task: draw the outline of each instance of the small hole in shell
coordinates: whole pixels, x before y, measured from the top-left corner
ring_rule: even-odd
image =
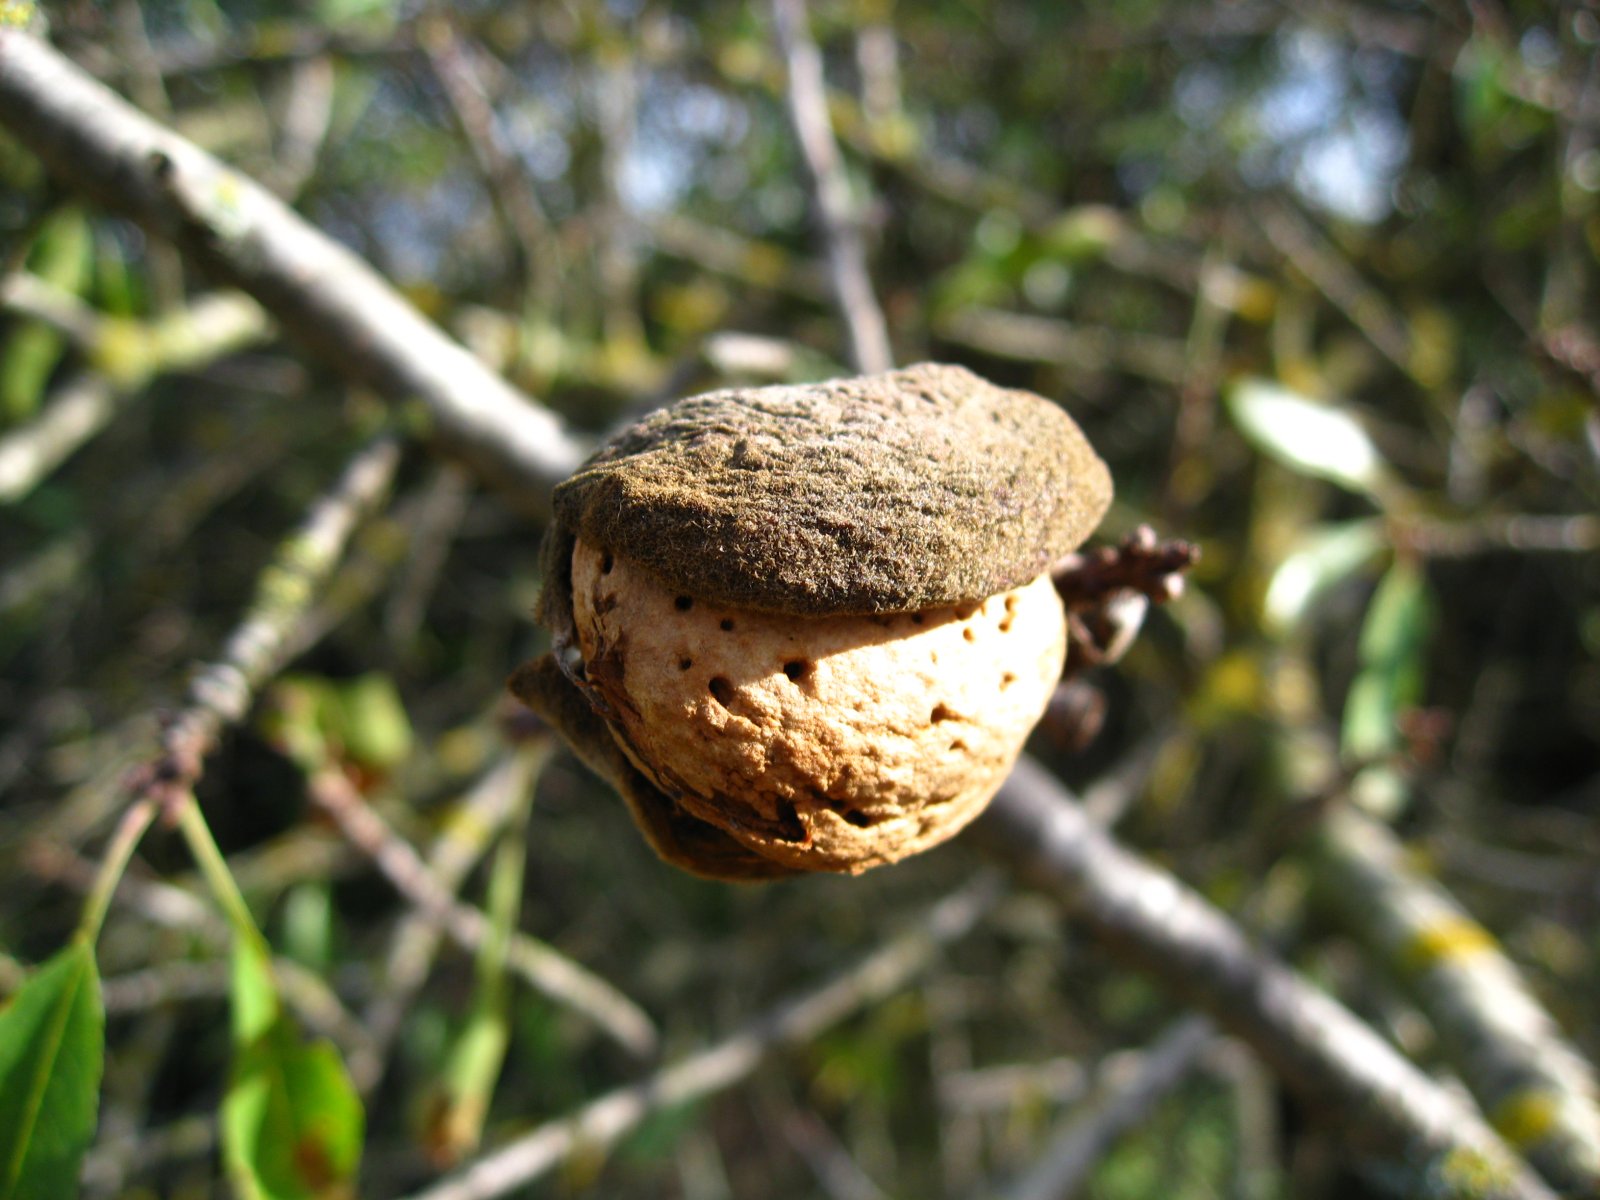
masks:
[[[809,674],[812,664],[806,660],[791,660],[783,664],[783,672],[791,682],[798,682]]]
[[[714,699],[723,707],[731,711],[731,703],[733,699],[734,691],[731,683],[726,677],[716,676],[709,681],[709,690]]]
[[[682,657],[677,664],[680,671],[687,671],[693,667],[693,659],[688,657]]]
[[[930,722],[937,723],[949,720],[954,719],[955,713],[947,705],[940,703],[934,707],[930,715]]]
[[[729,618],[724,618],[719,623],[721,631],[728,632],[733,631],[735,624],[733,620]]]
[[[792,843],[805,843],[809,841],[806,828],[800,820],[795,805],[791,802],[781,800],[777,806],[777,816],[780,827],[776,834],[780,839]]]
[[[1000,686],[1001,690],[1005,690],[1015,682],[1017,677],[1014,673],[1006,672],[1001,676]]]
[[[976,634],[969,626],[963,630],[963,636],[966,641],[970,643],[976,641]]]
[[[859,809],[852,808],[845,811],[842,815],[844,820],[849,824],[858,828],[866,828],[876,823],[871,815]]]
[[[691,609],[693,604],[692,598],[686,595],[678,595],[674,601],[675,608],[679,611],[687,611]]]
[[[999,622],[998,627],[999,631],[1003,633],[1010,632],[1013,624],[1013,620],[1009,615]]]
[[[968,748],[965,742],[958,738],[951,741],[948,748],[950,752],[958,752],[956,753],[966,752]]]
[[[610,552],[606,552],[602,558],[600,571],[602,575],[609,575],[613,570],[615,563],[614,557]]]
[[[910,618],[911,622],[915,625],[922,626],[925,622],[925,616],[921,613],[913,613]]]

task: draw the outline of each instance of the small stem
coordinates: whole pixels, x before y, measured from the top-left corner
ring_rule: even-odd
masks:
[[[124,813],[107,847],[105,855],[85,904],[77,934],[92,946],[96,941],[108,910],[110,902],[137,845],[157,815],[157,806],[152,800],[146,799],[133,804]]]
[[[177,820],[197,865],[227,917],[236,937],[256,949],[270,962],[271,950],[256,925],[245,901],[206,822],[194,795],[191,791],[177,805]]]

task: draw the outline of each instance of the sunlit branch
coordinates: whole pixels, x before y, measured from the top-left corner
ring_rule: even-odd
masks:
[[[525,506],[540,508],[554,483],[568,475],[584,455],[584,447],[554,416],[529,401],[420,314],[356,255],[304,222],[272,194],[135,110],[36,37],[19,31],[0,31],[0,123],[40,158],[55,177],[114,212],[128,216],[177,243],[186,256],[256,298],[289,332],[348,378],[371,385],[395,402],[420,404],[440,442]]]
[[[827,111],[827,99],[821,55],[809,32],[804,0],[772,0],[777,39],[788,70],[786,97],[818,220],[823,232],[835,301],[847,330],[854,367],[862,373],[876,373],[892,369],[893,357],[884,316],[875,298],[867,268],[865,243]]]

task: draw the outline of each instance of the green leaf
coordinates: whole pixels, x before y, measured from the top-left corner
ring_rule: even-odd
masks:
[[[244,1048],[264,1036],[278,1017],[280,1009],[276,986],[269,963],[262,953],[241,939],[236,938],[231,959],[231,1027],[235,1050]]]
[[[1317,402],[1267,380],[1249,379],[1235,384],[1226,397],[1235,422],[1248,439],[1264,452],[1298,473],[1325,479],[1384,503],[1398,488],[1378,450],[1358,421],[1348,412],[1333,405]]]
[[[99,978],[90,943],[77,939],[38,970],[0,1012],[0,1200],[44,1200],[76,1196],[79,1166],[95,1130],[104,1045],[104,1018]]]
[[[233,982],[235,1058],[221,1114],[224,1153],[236,1193],[247,1200],[327,1200],[352,1194],[364,1133],[364,1115],[361,1103],[335,1048],[327,1041],[306,1042],[279,1004],[268,964],[257,948],[242,944],[235,948]]]
[[[1374,519],[1315,527],[1305,532],[1296,547],[1279,565],[1271,577],[1263,602],[1264,623],[1270,632],[1281,634],[1300,622],[1315,603],[1325,592],[1360,569],[1381,553],[1387,544],[1382,523]]]
[[[305,770],[320,770],[334,759],[376,772],[388,771],[409,757],[413,743],[413,732],[404,705],[391,678],[383,673],[370,673],[344,682],[313,676],[284,676],[272,689],[273,702],[262,722],[267,735]]]
[[[1416,563],[1397,559],[1380,582],[1362,627],[1359,651],[1360,669],[1350,688],[1345,707],[1342,743],[1345,753],[1355,758],[1369,758],[1389,752],[1399,744],[1397,721],[1401,712],[1421,700],[1426,666],[1426,645],[1432,609],[1423,571]]]
[[[300,884],[290,889],[285,898],[282,911],[283,935],[281,944],[288,957],[315,972],[326,973],[332,963],[334,954],[334,912],[331,889],[327,881],[319,879]]]
[[[450,1047],[437,1092],[427,1107],[423,1137],[431,1159],[441,1165],[454,1165],[478,1147],[510,1038],[505,1003],[485,1003],[480,1000],[468,1021]]]
[[[34,322],[24,322],[11,333],[0,352],[0,415],[7,421],[25,420],[38,410],[46,387],[65,350],[64,338],[52,329]],[[32,268],[41,279],[72,295],[81,294],[87,284],[92,262],[92,244],[87,219],[77,210],[67,209],[51,217],[44,225],[30,257]]]
[[[391,677],[380,673],[370,673],[344,683],[339,689],[339,727],[337,733],[348,759],[368,769],[383,770],[395,767],[409,756],[412,744],[412,731],[407,714]]]

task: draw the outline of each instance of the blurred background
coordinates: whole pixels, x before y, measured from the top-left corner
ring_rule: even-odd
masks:
[[[1144,522],[1204,549],[1184,597],[1156,611],[1125,662],[1093,678],[1108,702],[1101,736],[1077,754],[1060,704],[1032,745],[1131,844],[1203,893],[1427,1065],[1439,1062],[1439,1036],[1351,910],[1346,865],[1308,833],[1329,808],[1360,807],[1396,833],[1409,868],[1441,882],[1502,946],[1579,1049],[1600,1054],[1600,335],[1600,12],[1592,3],[1154,0],[1108,5],[990,0],[816,2],[808,18],[826,65],[827,107],[897,361],[952,361],[1062,402],[1111,465],[1119,495],[1101,534],[1117,539]],[[818,379],[850,370],[767,6],[720,3],[417,4],[390,0],[65,0],[45,6],[55,44],[148,113],[264,183],[373,264],[427,314],[576,428],[598,433],[671,397],[716,386]],[[402,1003],[378,1021],[407,904],[309,805],[293,737],[308,720],[396,831],[420,848],[463,837],[460,895],[483,905],[499,883],[519,926],[611,982],[652,1016],[668,1054],[699,1046],[854,961],[984,867],[963,841],[869,876],[738,887],[701,882],[657,863],[615,797],[533,731],[507,740],[503,677],[545,644],[531,621],[541,528],[459,470],[414,447],[302,632],[304,650],[206,768],[200,801],[254,912],[278,951],[322,979],[367,1033],[367,1135],[361,1195],[400,1195],[473,1152],[632,1079],[640,1064],[590,1021],[446,944]],[[103,416],[57,464],[0,484],[0,993],[68,938],[128,767],[149,756],[160,712],[180,702],[192,665],[215,657],[279,543],[384,416],[383,404],[249,319],[207,340],[183,323],[210,289],[168,247],[51,185],[26,151],[0,136],[0,228],[8,286],[0,303],[0,458],[76,388],[104,394]],[[612,1152],[574,1155],[532,1195],[967,1197],[1021,1176],[1185,1010],[1076,932],[1051,902],[1018,889],[909,988],[769,1061],[738,1089],[656,1115]],[[101,1132],[85,1195],[222,1196],[213,1119],[227,1069],[226,969],[215,930],[162,908],[159,893],[115,907],[100,950],[110,1009]],[[1366,1195],[1329,1134],[1237,1046],[1214,1043],[1096,1157],[1082,1194],[1102,1197]],[[141,847],[138,880],[200,895],[183,844],[157,831]],[[486,1020],[506,1042],[487,1072],[463,1068],[465,1031]]]

